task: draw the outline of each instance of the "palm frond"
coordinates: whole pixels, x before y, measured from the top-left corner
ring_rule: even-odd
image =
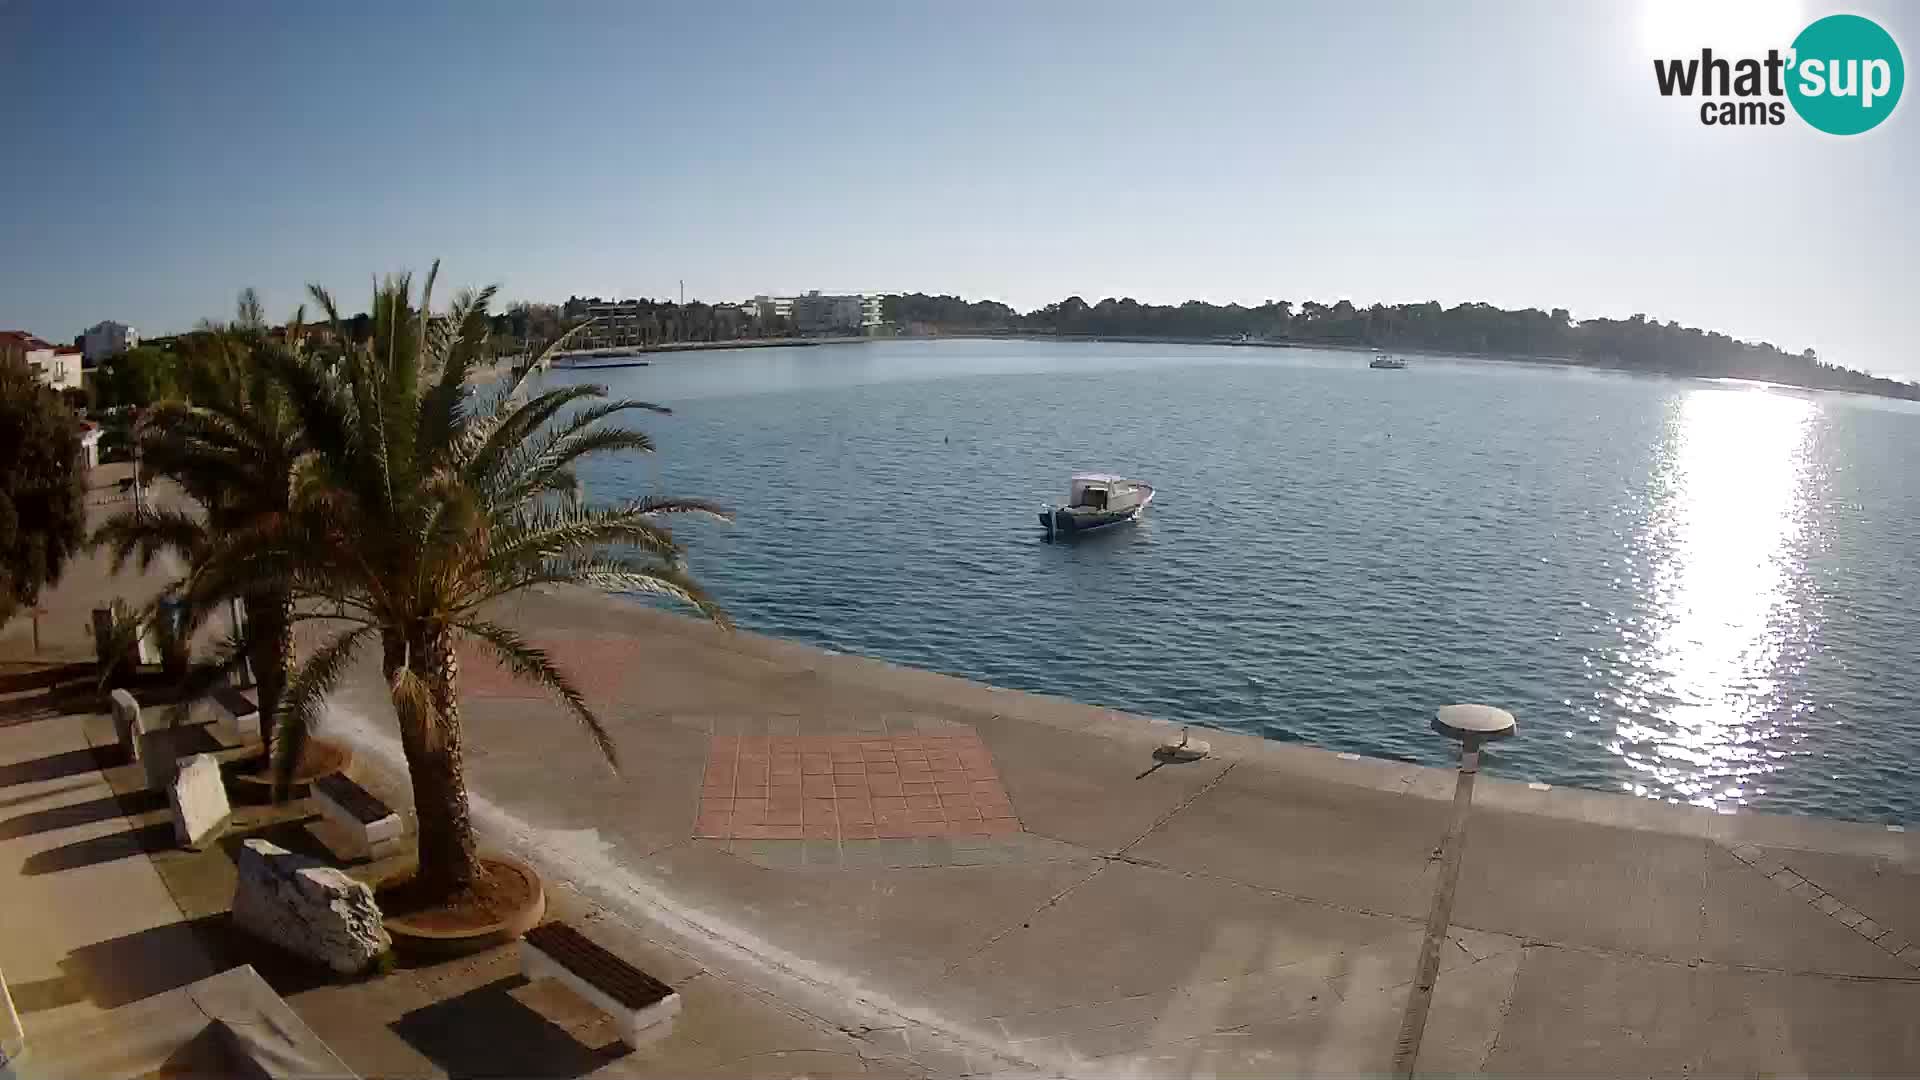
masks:
[[[512,629],[486,620],[468,619],[453,623],[457,628],[486,645],[503,666],[520,678],[548,689],[563,702],[592,738],[611,768],[618,773],[619,767],[617,749],[610,735],[568,675],[553,663],[548,653],[534,645]]]
[[[617,593],[634,593],[664,596],[692,607],[701,615],[723,629],[732,630],[734,623],[718,602],[687,574],[674,565],[602,555],[550,559],[491,590],[486,600],[523,589],[546,585],[570,585]]]
[[[92,535],[91,542],[95,547],[105,546],[110,550],[112,571],[117,574],[137,556],[139,569],[144,573],[163,553],[175,553],[191,564],[200,557],[211,541],[205,522],[189,512],[175,508],[145,506],[134,510],[117,513],[99,526]]]
[[[274,799],[283,800],[294,769],[300,760],[309,739],[318,707],[325,697],[338,683],[362,643],[377,631],[373,627],[357,626],[340,632],[321,646],[292,674],[281,702],[273,739]]]

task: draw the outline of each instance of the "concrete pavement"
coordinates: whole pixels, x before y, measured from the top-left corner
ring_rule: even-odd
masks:
[[[1210,732],[1212,758],[1156,768],[1150,753],[1168,730],[1142,718],[706,627],[618,599],[570,593],[524,598],[502,614],[554,648],[614,729],[626,767],[615,776],[563,712],[474,656],[463,658],[475,814],[490,841],[540,865],[560,912],[680,989],[688,1005],[669,1041],[625,1054],[592,1011],[514,975],[510,949],[343,986],[281,977],[276,985],[305,1020],[363,1074],[959,1075],[963,1074],[1274,1075],[1385,1070],[1417,953],[1452,774]],[[1808,818],[1722,815],[1596,793],[1486,779],[1479,789],[1455,920],[1419,1065],[1424,1073],[1920,1073],[1920,852],[1914,834]],[[23,687],[0,693],[0,958],[31,1037],[218,970],[235,958],[219,924],[232,873],[223,851],[172,853],[161,805],[115,789],[118,766],[92,749],[110,739],[90,694]],[[401,805],[407,794],[379,681],[365,665],[335,700],[327,724],[359,745],[358,777]],[[91,656],[83,615],[97,600],[142,590],[88,563],[48,598],[54,655]],[[244,815],[240,828],[282,828],[287,822]]]
[[[568,594],[525,598],[506,613],[576,672],[620,742],[626,769],[614,776],[561,710],[467,656],[464,702],[477,817],[493,842],[518,851],[654,941],[835,1023],[862,1046],[903,1055],[931,1073],[1018,1071],[1166,1075],[1381,1071],[1387,1068],[1433,882],[1451,773],[1214,733],[1209,760],[1152,769],[1151,751],[1169,729],[1137,717],[710,628],[613,598]],[[1920,1072],[1920,864],[1914,836],[1873,826],[1753,814],[1728,816],[1586,791],[1547,790],[1484,777],[1472,823],[1453,929],[1419,1066],[1422,1072]],[[871,838],[844,820],[830,839],[813,833],[806,775],[791,776],[809,838],[699,838],[703,810],[776,814],[781,776],[722,795],[708,766],[717,739],[851,736],[876,748],[959,731],[978,732],[1021,826],[1011,837],[911,818]],[[395,744],[376,682],[363,673],[337,700],[329,723],[385,768],[388,794],[401,797]]]
[[[160,584],[159,574],[110,577],[105,558],[78,558],[60,585],[45,597],[41,657],[35,662],[24,618],[0,633],[0,963],[28,1038],[16,1075],[34,1076],[36,1063],[92,1038],[100,1015],[238,965],[252,963],[310,1027],[363,1077],[427,1077],[452,1075],[597,1076],[923,1075],[925,1070],[874,1041],[859,1039],[808,1011],[648,938],[559,879],[549,882],[549,909],[677,987],[687,1011],[666,1037],[637,1050],[622,1046],[609,1019],[552,984],[521,979],[512,946],[456,961],[410,964],[379,977],[339,984],[231,929],[226,916],[235,883],[231,849],[245,836],[262,836],[315,855],[322,851],[303,829],[316,814],[304,800],[282,807],[236,804],[229,833],[200,853],[176,849],[164,798],[142,791],[142,770],[121,760],[93,675],[86,613],[116,596],[143,603]],[[109,465],[89,501],[95,518],[122,506]],[[235,742],[237,733],[222,729],[219,742]]]

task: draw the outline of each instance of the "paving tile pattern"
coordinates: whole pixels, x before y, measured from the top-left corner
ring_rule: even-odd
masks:
[[[1894,928],[1883,926],[1753,845],[1741,845],[1730,849],[1734,857],[1766,876],[1787,894],[1801,899],[1816,910],[1831,917],[1891,955],[1916,968],[1920,968],[1920,946]]]
[[[920,734],[750,736],[712,736],[693,833],[698,838],[734,840],[819,840],[852,841],[945,837],[1005,837],[1022,830],[988,751],[973,729],[959,727]]]

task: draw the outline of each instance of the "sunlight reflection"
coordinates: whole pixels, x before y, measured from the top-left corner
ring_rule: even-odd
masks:
[[[1756,781],[1777,767],[1775,709],[1781,689],[1776,678],[1783,648],[1782,623],[1796,624],[1789,586],[1806,508],[1807,448],[1816,407],[1804,398],[1760,390],[1714,389],[1695,390],[1682,403],[1654,515],[1650,634],[1640,640],[1622,630],[1634,674],[1611,705],[1618,711],[1617,740],[1609,747],[1642,777],[1623,786],[1636,794],[1723,809],[1746,804]]]

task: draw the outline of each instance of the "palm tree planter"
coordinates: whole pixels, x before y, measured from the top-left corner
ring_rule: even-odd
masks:
[[[535,391],[531,382],[567,340],[556,339],[524,373],[484,393],[466,385],[487,340],[490,289],[460,294],[445,314],[431,315],[432,273],[415,308],[409,276],[391,277],[374,292],[370,336],[353,342],[326,291],[309,290],[329,318],[342,351],[328,366],[292,354],[272,357],[272,369],[299,420],[306,449],[290,510],[271,525],[218,538],[187,590],[201,600],[284,582],[300,603],[301,617],[333,620],[326,637],[292,674],[276,721],[275,763],[284,770],[305,744],[324,697],[361,651],[375,648],[394,711],[414,799],[419,859],[413,879],[386,895],[413,915],[466,913],[490,925],[497,913],[472,827],[465,776],[455,640],[474,642],[511,672],[554,693],[617,769],[614,742],[572,681],[542,650],[484,613],[491,602],[530,587],[563,584],[673,596],[725,626],[726,617],[682,568],[682,550],[658,520],[665,513],[725,514],[698,500],[643,499],[605,508],[580,505],[574,467],[592,454],[653,449],[644,433],[604,423],[621,413],[668,410],[635,400],[608,400],[602,386],[577,385]]]

